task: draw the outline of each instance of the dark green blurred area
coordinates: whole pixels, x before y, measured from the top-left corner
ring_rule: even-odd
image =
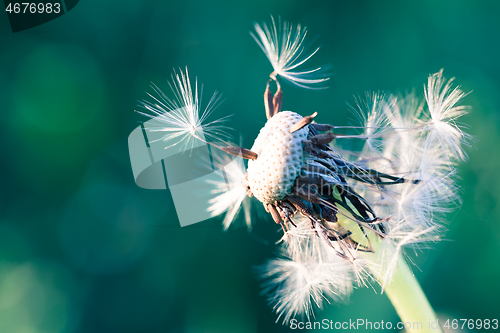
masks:
[[[460,166],[463,206],[449,217],[448,239],[417,255],[415,272],[432,305],[442,318],[498,319],[500,234],[500,157],[499,153],[500,127],[500,3],[496,1],[358,1],[352,2],[258,1],[188,1],[184,2],[138,1],[81,1],[73,10],[52,22],[12,35],[3,14],[0,33],[0,139],[2,143],[0,202],[0,332],[289,332],[288,328],[275,323],[276,318],[261,293],[254,267],[273,257],[279,234],[270,217],[255,217],[255,229],[250,233],[242,226],[222,232],[220,217],[181,229],[169,191],[144,190],[135,186],[128,155],[127,136],[144,118],[133,112],[153,81],[168,93],[168,80],[173,69],[188,66],[191,74],[204,84],[205,103],[214,90],[222,91],[226,101],[214,112],[214,118],[233,113],[231,124],[248,148],[265,121],[262,96],[271,66],[249,34],[253,21],[269,21],[270,13],[306,26],[322,47],[311,65],[332,64],[330,89],[313,91],[284,85],[284,108],[306,115],[318,110],[322,122],[344,125],[355,121],[346,104],[367,91],[416,92],[421,97],[428,74],[443,70],[469,93],[464,102],[473,108],[462,120],[476,140],[468,151],[470,161]],[[397,316],[386,297],[366,288],[355,290],[347,304],[333,304],[318,312],[318,320],[346,321],[360,319],[397,322]]]

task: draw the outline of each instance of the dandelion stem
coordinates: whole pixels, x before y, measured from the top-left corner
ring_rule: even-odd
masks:
[[[406,324],[405,328],[408,333],[416,332],[423,333],[428,332],[439,333],[443,332],[436,315],[423,291],[414,275],[404,260],[400,256],[398,264],[399,268],[394,274],[392,282],[385,287],[385,292],[400,317],[401,321]]]

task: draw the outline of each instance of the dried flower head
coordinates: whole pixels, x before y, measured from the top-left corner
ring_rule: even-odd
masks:
[[[283,231],[281,242],[281,258],[272,260],[260,268],[265,279],[265,290],[279,318],[286,322],[300,314],[311,315],[314,307],[321,307],[326,299],[346,299],[354,285],[368,285],[375,281],[386,287],[397,268],[399,255],[405,246],[419,247],[438,240],[443,228],[440,218],[457,203],[456,163],[466,157],[462,147],[469,137],[457,126],[456,119],[465,113],[465,107],[457,105],[465,95],[458,87],[452,87],[452,81],[446,81],[441,71],[430,76],[424,91],[425,100],[412,95],[404,96],[373,94],[357,104],[364,123],[360,127],[364,133],[343,134],[335,133],[339,128],[350,130],[356,127],[315,123],[317,113],[304,117],[293,111],[281,111],[283,96],[277,75],[303,87],[327,80],[323,78],[311,78],[307,76],[320,70],[293,71],[313,56],[317,50],[301,58],[306,30],[286,23],[279,32],[273,19],[271,26],[255,24],[256,40],[266,54],[274,69],[267,84],[264,97],[267,122],[258,135],[252,149],[209,143],[214,147],[249,160],[246,173],[242,164],[234,163],[229,176],[230,191],[226,191],[227,184],[215,184],[220,195],[211,201],[213,216],[228,210],[224,223],[224,229],[231,224],[247,195],[260,201]],[[187,75],[177,76],[177,90],[181,106],[170,102],[145,103],[146,108],[165,117],[167,135],[188,135],[203,140],[201,133],[210,138],[220,120],[204,125],[205,116],[198,117],[197,92],[193,98]],[[364,140],[364,147],[359,151],[342,150],[337,144],[340,140]],[[270,80],[277,84],[276,94],[271,94],[269,86]],[[181,114],[173,112],[174,107],[189,107]],[[246,216],[249,227],[250,221],[247,209]],[[223,142],[213,137],[213,142]]]

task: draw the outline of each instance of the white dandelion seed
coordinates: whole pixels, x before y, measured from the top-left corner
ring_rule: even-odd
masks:
[[[437,242],[440,239],[434,236],[437,226],[433,226],[426,229],[422,227],[413,227],[410,231],[406,230],[404,220],[400,220],[399,226],[395,222],[387,236],[387,241],[383,241],[379,249],[375,254],[374,262],[379,265],[379,269],[376,275],[380,277],[380,284],[383,291],[391,282],[395,273],[399,268],[400,263],[399,259],[401,254],[405,255],[404,247],[409,246],[420,249],[426,249],[431,248],[429,244]],[[408,256],[406,259],[410,260]]]
[[[211,194],[217,194],[217,196],[209,201],[210,206],[209,210],[212,216],[217,216],[227,211],[223,223],[224,230],[228,229],[230,225],[234,222],[241,208],[243,207],[245,221],[248,228],[251,229],[250,199],[247,195],[248,187],[246,179],[246,171],[243,159],[239,157],[233,158],[226,156],[220,160],[213,161],[215,169],[223,173],[223,180],[215,181],[209,181],[214,187]]]
[[[259,268],[260,274],[266,281],[264,285],[264,293],[269,295],[269,301],[278,315],[277,322],[281,319],[285,323],[299,315],[305,315],[308,321],[313,315],[313,309],[322,307],[325,302],[346,300],[352,289],[351,279],[353,272],[352,266],[346,261],[335,255],[332,250],[313,233],[307,231],[307,221],[303,219],[297,219],[297,228],[303,230],[299,237],[292,237],[289,242],[282,243],[281,258],[271,260]]]
[[[357,110],[353,107],[352,109],[360,118],[363,124],[362,128],[364,137],[366,137],[364,154],[365,158],[370,158],[372,154],[380,154],[382,149],[382,137],[389,129],[388,125],[389,121],[386,114],[386,109],[391,109],[396,101],[391,95],[387,96],[380,94],[375,93],[371,94],[366,94],[365,101],[359,98],[356,100]]]
[[[216,91],[200,116],[200,108],[201,94],[198,93],[198,84],[196,79],[195,82],[194,91],[192,88],[187,67],[185,73],[181,71],[172,75],[172,80],[169,84],[174,95],[174,99],[171,99],[155,85],[152,85],[155,95],[148,93],[151,100],[143,100],[140,105],[150,113],[139,111],[136,112],[156,120],[154,125],[145,129],[148,131],[155,132],[163,132],[166,134],[160,139],[166,142],[165,149],[176,145],[183,144],[184,150],[191,149],[195,140],[208,141],[219,143],[225,143],[230,137],[227,132],[230,128],[221,124],[230,117],[227,116],[207,123],[208,118],[221,102],[220,96]]]
[[[319,48],[309,53],[305,53],[305,48],[303,44],[307,34],[307,29],[299,25],[295,26],[285,21],[277,24],[272,16],[272,25],[254,23],[254,27],[256,34],[251,33],[252,36],[264,52],[271,63],[274,70],[270,76],[274,79],[278,75],[296,85],[305,88],[314,88],[310,86],[329,80],[325,73],[326,67],[318,67],[308,70],[298,70],[298,68],[310,59],[314,55],[318,52]]]
[[[429,77],[427,87],[425,90],[425,95],[430,115],[430,119],[429,124],[433,127],[428,138],[428,145],[432,145],[437,141],[441,141],[440,144],[445,148],[449,149],[452,157],[463,159],[465,158],[462,146],[469,138],[456,124],[456,119],[464,115],[467,108],[458,104],[466,94],[459,89],[459,87],[452,88],[453,78],[446,82],[442,74],[443,70]]]

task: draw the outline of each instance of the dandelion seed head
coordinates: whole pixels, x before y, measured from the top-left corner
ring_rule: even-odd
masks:
[[[419,249],[438,241],[445,228],[442,217],[459,203],[456,165],[466,157],[463,148],[469,138],[458,125],[458,118],[465,114],[466,108],[458,104],[465,95],[452,81],[446,81],[441,72],[431,75],[421,99],[414,92],[405,96],[380,93],[366,95],[366,100],[356,100],[362,126],[337,126],[312,122],[317,113],[304,117],[292,111],[281,111],[281,94],[265,100],[268,119],[250,150],[235,146],[223,147],[213,143],[229,143],[221,118],[207,123],[207,118],[220,101],[215,93],[203,113],[199,114],[198,84],[192,88],[187,71],[174,75],[171,86],[176,99],[170,99],[155,86],[156,97],[141,104],[162,125],[148,130],[163,132],[167,147],[181,143],[190,145],[195,139],[238,157],[213,159],[214,174],[220,176],[210,182],[213,187],[209,210],[213,217],[226,212],[223,222],[224,229],[230,227],[243,207],[246,224],[250,228],[250,196],[255,196],[284,231],[280,241],[280,258],[269,261],[259,269],[264,282],[264,290],[280,320],[286,323],[297,316],[304,316],[310,321],[314,310],[333,300],[346,300],[354,286],[375,287],[378,282],[383,289],[390,284],[406,248]],[[279,76],[301,87],[311,87],[328,79],[321,75],[321,68],[305,71],[297,70],[319,50],[304,54],[305,29],[285,22],[276,24],[273,18],[272,25],[255,24],[255,38],[273,66],[272,80]],[[364,140],[364,146],[358,150],[340,149],[339,140]],[[333,130],[357,130],[357,134],[339,134]],[[241,155],[250,160],[246,170]]]
[[[463,94],[449,82],[443,85],[441,73],[430,76],[429,87],[424,99],[418,99],[414,93],[404,96],[385,94],[370,94],[364,101],[358,100],[357,104],[362,113],[362,134],[344,137],[366,140],[362,151],[336,150],[335,146],[319,145],[314,149],[304,147],[304,163],[302,171],[284,200],[291,195],[301,200],[303,206],[298,209],[307,219],[294,215],[290,217],[293,223],[282,239],[282,258],[269,262],[261,272],[268,282],[266,289],[276,312],[286,322],[301,313],[310,318],[313,308],[321,306],[326,298],[335,299],[337,294],[346,295],[350,290],[346,285],[364,286],[374,288],[378,283],[383,289],[391,283],[393,275],[398,269],[407,248],[422,249],[439,240],[445,229],[443,217],[456,206],[458,199],[456,180],[456,165],[461,156],[463,143],[467,136],[462,133],[456,122],[464,108],[456,106]],[[327,210],[315,208],[324,204],[326,200],[332,200],[337,217],[330,216]],[[313,130],[314,125],[309,125],[308,145],[314,145],[316,134]],[[339,261],[348,266],[327,267],[330,262]],[[375,224],[369,215],[376,217],[387,217]],[[297,191],[295,185],[305,187],[307,191]],[[345,281],[332,280],[331,276],[342,277]],[[281,207],[278,202],[279,212],[287,212],[286,207]],[[315,186],[318,181],[328,187]],[[317,272],[318,266],[326,275]],[[358,213],[365,208],[364,216]],[[333,128],[323,126],[317,128]]]

